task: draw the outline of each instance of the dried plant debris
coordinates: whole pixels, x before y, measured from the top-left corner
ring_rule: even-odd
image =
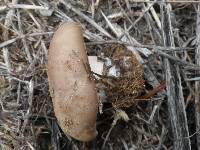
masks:
[[[107,67],[106,65],[104,73],[106,77],[101,79],[106,88],[106,93],[108,101],[112,103],[113,107],[117,108],[122,107],[129,107],[133,105],[135,103],[134,98],[135,98],[140,95],[144,87],[143,71],[142,67],[139,63],[134,54],[130,51],[123,45],[118,44],[114,44],[109,46],[108,46],[104,49],[101,51],[105,54],[103,56],[107,59],[105,60],[110,61],[110,65],[107,61]]]
[[[97,150],[101,149],[110,150],[114,149],[149,150],[173,149],[178,150],[199,149],[200,145],[199,130],[200,126],[199,115],[199,87],[200,71],[199,60],[200,6],[199,1],[189,0],[167,0],[163,1],[143,0],[80,0],[76,1],[70,0],[58,0],[54,1],[46,0],[5,0],[0,2],[0,127],[0,150],[17,150],[21,149],[32,150],[72,149],[73,150],[92,149]],[[91,143],[80,142],[66,136],[60,128],[54,114],[52,102],[49,92],[49,86],[47,78],[47,65],[49,44],[53,34],[61,23],[71,20],[81,23],[84,33],[84,37],[91,66],[91,73],[96,80],[99,102],[99,112],[97,118],[97,138]]]

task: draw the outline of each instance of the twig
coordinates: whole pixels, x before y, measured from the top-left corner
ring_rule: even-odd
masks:
[[[152,8],[150,4],[151,3],[147,3],[147,6],[150,7],[150,12],[151,10],[152,15],[154,18],[156,22],[158,27],[159,27],[160,30],[161,28],[161,23],[159,18],[157,14],[156,13],[155,9],[154,9],[152,5]],[[147,0],[147,2],[151,1],[149,0]]]
[[[157,50],[159,50],[167,52],[173,52],[171,51],[181,52],[189,50],[194,50],[194,48],[188,47],[175,47],[165,46],[149,45],[144,44],[132,43],[128,42],[130,41],[114,40],[101,40],[103,41],[88,42],[85,44],[89,45],[104,44],[111,44],[115,43],[122,44],[130,46],[133,46],[137,48],[145,48],[152,49],[156,51]]]
[[[200,77],[195,77],[193,78],[187,78],[186,81],[195,81],[199,82],[200,78]]]
[[[28,85],[29,94],[28,101],[29,107],[27,111],[26,112],[25,117],[24,115],[25,119],[23,117],[24,121],[22,127],[22,132],[21,130],[22,134],[25,130],[28,123],[31,112],[33,101],[33,96],[34,84],[33,80],[31,80]]]
[[[32,63],[32,58],[28,47],[27,44],[25,37],[22,38],[22,44],[23,42],[25,52],[28,58],[29,63]],[[20,34],[23,34],[22,26],[21,22],[20,15],[19,11],[17,11],[18,25]]]
[[[38,36],[49,35],[53,34],[55,32],[35,32],[37,33],[32,33],[25,35],[19,35],[19,36],[12,39],[6,41],[2,43],[0,43],[0,48],[6,47],[7,46],[15,42],[19,39],[21,39],[27,37],[27,38],[30,37]]]
[[[161,150],[162,149],[162,145],[164,141],[167,131],[165,127],[163,126],[162,125],[162,130],[160,140],[159,138],[159,143],[156,149],[157,150]]]
[[[174,56],[172,56],[168,54],[161,51],[155,51],[157,54],[164,57],[174,61],[175,62],[180,65],[187,65],[188,66],[200,68],[200,66],[196,65],[186,61],[180,59]]]
[[[20,38],[18,37],[11,39],[6,41],[2,43],[0,43],[0,48],[6,47],[7,46],[15,42]]]
[[[0,12],[4,11],[8,9],[20,9],[35,10],[46,10],[50,9],[47,7],[34,5],[22,4],[18,4],[8,3],[8,4],[4,6],[0,6]]]
[[[134,22],[128,29],[129,32],[132,28],[133,27],[141,20],[144,16],[152,7],[156,2],[157,1],[153,1],[153,3],[147,6],[149,7],[145,8],[144,12],[143,10],[143,15],[139,16]]]
[[[5,63],[7,67],[8,72],[11,72],[11,66],[9,58],[9,53],[7,48],[5,46],[3,49],[3,54]],[[7,28],[8,27],[10,26],[12,22],[12,18],[14,14],[15,13],[13,9],[10,9],[7,14],[6,17],[6,19],[4,24]],[[4,40],[7,40],[8,38],[8,30],[6,30],[3,32],[3,36]],[[12,3],[15,4],[19,1],[17,0],[12,0]],[[9,81],[10,83],[10,78]]]
[[[0,12],[2,12],[6,10],[7,6],[0,6]]]
[[[9,9],[27,9],[42,10],[47,10],[50,8],[47,7],[34,5],[22,4],[16,4],[8,3],[7,6]]]
[[[127,19],[131,24],[131,25],[135,26],[133,25],[134,23],[132,21],[123,8],[120,3],[119,0],[116,0],[116,1],[122,12]]]
[[[163,90],[166,86],[166,85],[165,81],[162,81],[159,85],[155,86],[152,90],[145,94],[141,96],[135,98],[138,100],[139,100],[142,99],[140,100],[149,99],[159,92]]]

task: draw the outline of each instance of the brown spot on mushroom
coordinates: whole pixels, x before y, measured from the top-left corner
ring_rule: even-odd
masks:
[[[64,127],[66,127],[69,131],[70,127],[71,129],[73,125],[73,121],[71,119],[67,120],[69,119],[65,119],[64,122]]]
[[[72,71],[72,65],[70,60],[66,60],[65,65],[68,72],[68,70]]]

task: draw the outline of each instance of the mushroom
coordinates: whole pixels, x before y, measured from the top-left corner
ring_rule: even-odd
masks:
[[[75,22],[66,22],[61,25],[55,33],[50,43],[48,58],[48,74],[49,86],[50,94],[52,98],[55,115],[57,119],[58,123],[65,134],[70,136],[80,141],[91,141],[96,137],[97,133],[96,129],[97,107],[98,107],[97,96],[94,80],[89,77],[87,66],[88,60],[82,32],[80,24]]]

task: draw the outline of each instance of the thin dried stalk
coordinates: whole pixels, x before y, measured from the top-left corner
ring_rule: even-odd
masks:
[[[174,139],[174,144],[173,146],[175,150],[181,150],[179,149],[186,150],[190,150],[191,148],[191,143],[189,137],[188,125],[187,120],[184,101],[181,82],[180,74],[179,69],[180,71],[179,66],[175,65],[173,65],[166,57],[164,60],[164,64],[166,76],[167,100],[168,104],[169,117],[171,125],[173,137]],[[171,23],[170,9],[170,5],[164,5],[164,8],[162,8],[163,12],[162,13],[162,17],[163,37],[163,42],[165,46],[174,46],[174,41]],[[174,55],[174,52],[170,54]]]

